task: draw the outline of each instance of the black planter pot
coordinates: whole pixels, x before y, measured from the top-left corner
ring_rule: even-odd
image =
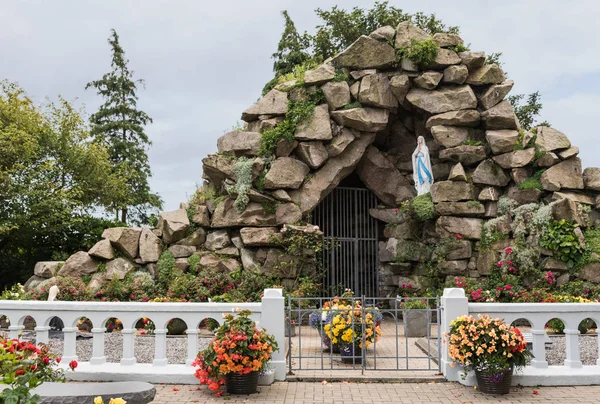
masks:
[[[496,395],[508,394],[510,390],[513,372],[512,367],[499,373],[488,373],[485,371],[479,370],[475,370],[478,388],[482,392],[488,394],[498,394]]]
[[[343,363],[354,364],[362,364],[363,357],[362,353],[363,353],[361,348],[355,345],[345,345],[340,347],[339,351]]]
[[[257,392],[258,380],[259,376],[259,372],[254,371],[247,374],[229,373],[225,375],[226,385],[226,389],[229,394],[252,394]]]

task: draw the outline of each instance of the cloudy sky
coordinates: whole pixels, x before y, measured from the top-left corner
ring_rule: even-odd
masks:
[[[115,0],[28,1],[0,0],[0,78],[18,82],[38,102],[61,95],[93,113],[102,101],[93,92],[84,90],[85,84],[109,71],[110,51],[107,41],[111,28],[116,29],[136,77],[146,79],[146,88],[139,92],[139,104],[155,121],[147,130],[153,144],[149,152],[153,175],[151,187],[164,198],[166,210],[176,209],[180,201],[187,200],[201,180],[202,157],[216,150],[216,139],[237,123],[243,110],[256,101],[265,82],[272,78],[272,55],[284,28],[280,12],[287,8],[298,29],[312,31],[319,22],[313,11],[318,7],[327,9],[337,4],[343,8],[370,7],[374,1],[322,0],[227,0],[211,1],[141,0],[137,1]],[[540,91],[543,97],[542,117],[569,136],[573,143],[580,147],[584,166],[600,166],[597,126],[594,122],[600,106],[600,44],[597,25],[600,18],[600,2],[593,0],[512,0],[494,1],[467,0],[395,1],[390,4],[410,12],[435,13],[449,25],[460,25],[462,36],[472,49],[503,53],[504,68],[516,83],[512,94]]]

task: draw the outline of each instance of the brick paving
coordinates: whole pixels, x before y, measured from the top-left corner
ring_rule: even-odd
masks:
[[[257,394],[250,395],[214,397],[205,385],[201,387],[188,385],[158,385],[156,398],[153,403],[160,404],[187,403],[258,403],[268,404],[289,403],[307,404],[318,403],[387,403],[438,404],[511,403],[559,403],[566,404],[575,403],[586,404],[599,403],[600,386],[552,387],[518,387],[512,388],[510,394],[503,396],[494,396],[486,395],[470,387],[466,387],[456,383],[363,383],[335,382],[329,383],[279,382],[267,387],[260,387]]]

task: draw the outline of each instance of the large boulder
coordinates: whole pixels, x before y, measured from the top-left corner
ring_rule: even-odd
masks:
[[[221,188],[224,181],[229,178],[233,178],[234,174],[233,170],[234,160],[217,154],[212,154],[202,159],[203,169],[203,178],[208,179],[212,185],[219,189]]]
[[[476,110],[464,110],[452,111],[432,116],[426,121],[426,128],[430,129],[435,126],[447,126],[470,127],[477,127],[480,122],[480,113]]]
[[[540,181],[545,190],[550,191],[558,191],[563,188],[570,189],[584,189],[584,182],[582,172],[581,160],[578,158],[571,158],[549,168],[541,176]]]
[[[330,63],[326,63],[321,65],[314,69],[310,70],[305,73],[304,80],[304,85],[320,85],[327,82],[331,80],[335,77],[335,70],[334,66]]]
[[[439,158],[443,160],[449,160],[455,162],[459,162],[465,165],[472,165],[483,160],[487,158],[487,152],[485,146],[475,146],[463,145],[455,147],[441,150],[439,154]]]
[[[213,214],[212,221],[212,227],[219,228],[245,226],[274,226],[276,223],[275,214],[271,212],[266,212],[264,208],[261,204],[251,201],[243,212],[240,212],[233,206],[234,200],[230,198],[227,198],[217,206]]]
[[[532,163],[535,157],[535,148],[528,148],[530,149],[518,150],[514,151],[495,156],[493,158],[494,161],[503,168],[508,169],[524,167]]]
[[[210,219],[209,210],[207,206],[201,205],[197,205],[196,207],[195,205],[194,213],[192,217],[192,222],[199,226],[207,227],[210,226]]]
[[[488,88],[479,98],[479,102],[483,109],[486,110],[496,105],[502,101],[511,90],[515,82],[511,80],[507,80],[500,84],[493,85]]]
[[[563,150],[558,152],[558,156],[563,160],[566,160],[570,158],[574,157],[578,155],[580,151],[578,147],[574,146],[572,146],[565,150]]]
[[[505,78],[504,72],[502,70],[497,64],[488,64],[490,65],[485,65],[478,69],[471,71],[467,79],[467,84],[479,86],[481,85],[498,84],[504,82]]]
[[[180,209],[174,211],[164,212],[159,215],[158,225],[158,229],[162,230],[163,234],[163,241],[167,244],[172,244],[186,237],[188,234],[190,227],[190,223],[185,209]]]
[[[545,151],[552,151],[556,150],[567,149],[571,147],[571,143],[565,134],[553,128],[544,126],[537,127],[537,134],[535,144],[538,149]]]
[[[522,190],[515,186],[511,186],[508,191],[507,197],[514,200],[520,205],[532,203],[537,203],[540,199],[543,193],[543,192],[538,189],[532,188],[534,189],[524,189]]]
[[[486,132],[486,139],[493,153],[496,154],[508,153],[514,150],[519,138],[519,133],[515,130],[490,130]]]
[[[89,255],[88,253],[80,251],[72,255],[68,258],[64,264],[57,273],[58,276],[67,276],[78,277],[80,278],[84,276],[90,275],[96,271],[98,266],[99,262]]]
[[[580,270],[577,276],[582,279],[587,281],[596,283],[600,283],[600,262],[594,262],[586,265]]]
[[[248,122],[256,120],[262,115],[285,115],[288,108],[288,93],[273,89],[257,102],[245,111],[242,114],[242,120]]]
[[[264,179],[264,185],[265,189],[279,189],[283,188],[292,189],[296,189],[300,187],[310,170],[306,164],[296,159],[288,157],[282,157],[275,160],[272,164]]]
[[[362,79],[359,92],[359,101],[363,104],[388,109],[392,109],[398,107],[398,101],[392,92],[392,89],[389,81],[386,75],[379,73],[380,74],[367,75]]]
[[[569,221],[573,221],[583,226],[585,225],[585,220],[582,216],[577,202],[574,201],[568,198],[564,198],[554,202],[551,205],[551,211],[553,219],[558,221],[563,220]]]
[[[485,213],[485,209],[484,205],[479,202],[475,201],[470,201],[466,202],[440,202],[435,205],[436,211],[438,215],[443,216],[481,216]]]
[[[431,128],[431,132],[436,141],[441,145],[446,148],[450,148],[458,146],[463,144],[470,136],[471,132],[471,128],[438,125]]]
[[[218,153],[237,156],[255,156],[259,154],[261,143],[261,134],[257,132],[232,131],[218,138],[217,143]]]
[[[414,188],[406,178],[398,171],[390,160],[374,146],[369,146],[357,167],[356,172],[367,187],[372,190],[383,203],[389,206],[394,206],[403,201],[412,198],[415,194]]]
[[[411,82],[409,76],[405,74],[400,75],[394,75],[389,79],[392,92],[398,101],[399,103],[403,103],[407,94],[411,87]]]
[[[560,159],[555,153],[551,152],[546,152],[536,161],[536,165],[543,168],[550,167],[555,165],[561,161]]]
[[[198,249],[194,246],[184,245],[178,244],[177,244],[170,246],[168,249],[175,258],[187,258],[191,256]]]
[[[334,57],[333,62],[338,66],[360,69],[379,68],[390,66],[396,62],[396,54],[394,48],[388,44],[363,35],[341,53]]]
[[[281,236],[277,227],[273,227],[257,228],[247,227],[249,228],[242,228],[240,231],[240,235],[242,239],[244,246],[251,247],[269,247],[278,245],[281,241]]]
[[[431,90],[435,89],[443,78],[443,74],[439,72],[433,71],[428,71],[421,73],[418,77],[413,80],[413,82],[417,87],[422,88],[427,90]]]
[[[586,168],[583,172],[584,185],[586,189],[596,191],[600,191],[600,168]]]
[[[370,34],[369,33],[369,37],[380,40],[385,41],[389,41],[393,40],[396,32],[396,30],[392,27],[388,25],[389,26],[384,26],[377,29]]]
[[[450,84],[464,84],[468,76],[468,70],[466,66],[462,65],[452,65],[443,70],[443,75],[442,82]]]
[[[206,239],[206,231],[202,228],[198,228],[189,235],[176,243],[185,246],[192,246],[196,247],[200,246],[205,243]]]
[[[483,112],[481,115],[482,120],[486,129],[490,130],[497,129],[521,129],[512,106],[508,101],[505,100]]]
[[[482,67],[485,63],[486,57],[484,52],[472,52],[469,51],[465,52],[459,52],[458,55],[460,58],[463,65],[467,66],[469,71],[473,71],[477,69]]]
[[[303,214],[307,213],[313,210],[326,195],[339,184],[342,179],[352,172],[360,160],[368,146],[372,143],[375,137],[375,133],[362,133],[360,137],[355,139],[340,155],[330,158],[313,176],[311,180],[306,182],[297,190],[289,192],[289,195],[294,202],[300,205],[301,210]]]
[[[448,176],[448,180],[451,181],[460,181],[467,182],[467,177],[464,168],[461,163],[458,163],[452,167]]]
[[[406,222],[410,217],[409,215],[400,213],[398,210],[389,208],[371,208],[369,211],[369,215],[385,223],[400,224]]]
[[[312,169],[316,169],[325,163],[329,156],[327,150],[321,141],[314,141],[310,142],[299,142],[299,143],[296,149],[296,153],[301,160]]]
[[[164,247],[162,241],[148,228],[144,227],[141,232],[139,244],[139,253],[140,259],[142,263],[148,263],[157,262],[162,252]]]
[[[467,270],[468,260],[447,260],[441,262],[439,266],[439,270],[441,275],[453,276],[460,275],[465,275]]]
[[[449,216],[442,216],[437,219],[436,226],[436,231],[443,236],[452,237],[458,234],[467,239],[474,240],[480,240],[482,231],[483,221],[482,219],[474,218],[457,217]]]
[[[475,170],[472,177],[473,183],[487,185],[503,187],[507,185],[511,180],[510,176],[506,174],[502,168],[491,160],[487,159],[479,164]]]
[[[467,85],[461,86],[442,86],[435,90],[430,91],[419,88],[412,88],[408,93],[405,100],[411,105],[416,108],[431,114],[439,114],[450,111],[466,109],[475,109],[477,105],[477,100],[471,87]]]
[[[311,117],[305,122],[299,124],[294,137],[299,140],[328,140],[332,139],[331,123],[327,104],[321,104],[315,108]]]
[[[61,266],[65,263],[61,261],[40,261],[42,262],[37,262],[34,268],[34,275],[46,279],[51,278],[55,276]]]
[[[329,82],[322,86],[321,88],[323,92],[325,99],[330,110],[335,110],[340,108],[346,105],[351,103],[351,97],[349,85],[346,81],[341,82]]]
[[[431,63],[425,65],[424,67],[431,69],[442,70],[452,65],[457,65],[461,63],[461,60],[457,53],[449,49],[439,48],[434,59]]]
[[[116,279],[123,280],[127,274],[131,271],[135,269],[135,265],[127,259],[121,258],[117,258],[110,261],[106,264],[106,273],[105,277],[107,280]]]
[[[117,228],[113,228],[105,229],[102,235],[102,238],[110,240],[113,246],[115,247],[129,258],[134,259],[138,256],[139,244],[139,238],[141,233],[141,229],[137,229],[124,227],[119,227]]]
[[[115,253],[110,240],[106,239],[102,239],[95,244],[88,252],[91,256],[102,259],[106,260],[110,260],[115,257]]]
[[[302,212],[296,204],[292,203],[285,203],[283,204],[279,204],[276,209],[275,216],[277,225],[290,224],[296,223],[302,220]]]
[[[225,248],[231,245],[231,241],[228,230],[216,230],[208,233],[205,244],[206,248],[210,250],[214,251]]]
[[[398,49],[405,47],[410,47],[413,41],[421,42],[429,38],[429,34],[423,30],[419,28],[414,25],[409,21],[406,21],[399,23],[396,29],[395,47]]]
[[[466,201],[474,199],[474,192],[473,187],[469,182],[441,181],[439,182],[435,182],[431,187],[431,195],[434,203],[445,202]]]
[[[349,128],[353,128],[360,131],[375,132],[385,129],[388,122],[389,111],[385,109],[371,108],[351,108],[346,110],[334,111],[331,113],[331,117],[340,125]]]
[[[355,137],[352,130],[344,128],[326,147],[327,152],[329,157],[333,157],[337,156],[343,152],[349,144],[350,144],[354,141]]]
[[[432,38],[435,43],[440,47],[452,47],[464,44],[460,36],[456,34],[446,33],[435,33]]]

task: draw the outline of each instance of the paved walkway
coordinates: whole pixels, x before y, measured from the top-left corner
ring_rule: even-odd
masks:
[[[259,387],[259,393],[251,395],[215,397],[204,387],[185,385],[159,385],[154,403],[159,404],[188,403],[260,403],[268,404],[289,403],[309,404],[316,403],[395,403],[430,404],[519,403],[529,403],[594,404],[599,402],[600,386],[520,388],[516,387],[512,389],[510,394],[505,396],[491,396],[483,394],[474,389],[455,383],[355,383],[344,382],[331,383],[280,382],[268,387]]]

